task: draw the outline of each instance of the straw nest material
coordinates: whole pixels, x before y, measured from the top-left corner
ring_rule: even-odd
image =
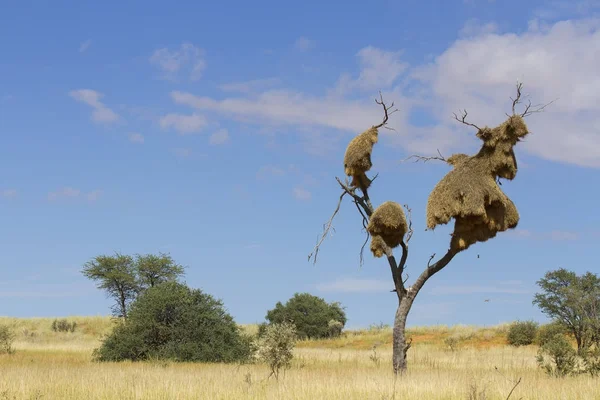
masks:
[[[384,253],[379,250],[385,250],[385,246],[382,246],[381,242],[392,248],[399,246],[408,230],[408,226],[404,212],[401,206],[397,203],[388,200],[376,208],[370,218],[367,228],[368,232],[372,235],[371,249],[376,257],[380,257]]]
[[[371,128],[355,137],[349,144],[346,150],[344,160],[345,174],[353,177],[351,185],[365,190],[370,186],[371,180],[366,176],[365,172],[370,170],[372,166],[371,155],[373,146],[378,140],[378,131],[376,127]]]
[[[435,187],[429,197],[427,207],[427,228],[433,229],[440,224],[447,224],[452,218],[456,219],[451,248],[462,251],[476,242],[482,242],[494,237],[497,233],[517,226],[519,215],[515,205],[501,190],[496,180],[499,177],[511,180],[517,175],[517,165],[513,146],[529,132],[521,116],[513,115],[501,125],[492,129],[486,127],[478,131],[477,135],[484,143],[478,154],[470,157],[464,154],[455,154],[446,161],[454,167]]]
[[[382,257],[385,254],[386,244],[382,237],[378,235],[374,235],[371,239],[371,243],[370,248],[374,256],[378,258]]]

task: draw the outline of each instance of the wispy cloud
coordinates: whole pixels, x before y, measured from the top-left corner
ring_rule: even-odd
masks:
[[[101,102],[100,99],[104,96],[96,91],[89,89],[80,89],[69,92],[70,96],[77,101],[88,105],[93,108],[92,117],[92,121],[99,123],[109,123],[116,122],[119,118],[118,114],[113,111]]]
[[[86,51],[90,46],[92,42],[91,40],[87,40],[81,44],[79,48],[79,52],[82,53]]]
[[[272,176],[279,177],[284,176],[286,172],[285,170],[276,166],[270,165],[266,165],[261,167],[260,167],[256,175],[258,180],[263,180],[267,178]]]
[[[131,133],[128,135],[130,142],[139,144],[143,144],[145,140],[143,135],[139,133]]]
[[[576,232],[567,231],[559,230],[554,230],[547,232],[534,232],[530,230],[524,229],[507,230],[507,234],[516,238],[525,238],[535,240],[569,241],[578,240],[581,236]]]
[[[228,92],[235,92],[248,94],[263,90],[279,84],[281,82],[279,78],[266,78],[262,79],[257,79],[244,82],[238,82],[223,84],[218,87],[223,91]]]
[[[191,149],[187,148],[175,148],[171,151],[179,158],[188,158],[191,154],[192,153]]]
[[[201,131],[208,123],[205,117],[197,114],[187,115],[173,113],[171,113],[161,117],[159,123],[162,129],[173,129],[181,134],[188,134]]]
[[[0,190],[0,198],[11,199],[16,197],[18,193],[16,189],[9,188],[11,189],[4,189]]]
[[[312,196],[310,191],[307,190],[301,187],[298,186],[293,189],[293,194],[295,198],[302,201],[306,201],[310,200]]]
[[[103,192],[100,190],[94,190],[88,193],[84,193],[79,189],[74,188],[70,187],[65,187],[49,193],[47,197],[49,201],[57,201],[63,199],[76,199],[84,197],[90,202],[95,202],[100,196]]]
[[[328,283],[322,283],[315,285],[316,289],[322,292],[389,292],[391,289],[390,283],[386,281],[370,279],[364,279],[344,278]]]
[[[514,287],[507,287],[514,285],[491,286],[475,285],[467,286],[437,286],[432,288],[429,292],[432,295],[449,295],[453,294],[462,295],[479,293],[486,294],[496,293],[497,294],[525,294],[530,293],[530,291],[522,288]]]
[[[201,49],[190,43],[183,43],[177,50],[170,50],[167,48],[156,49],[150,58],[150,62],[164,72],[165,79],[176,80],[178,76],[183,70],[187,70],[188,75],[190,80],[195,81],[200,79],[207,65],[204,58],[205,52]]]
[[[314,48],[315,47],[315,43],[314,41],[303,36],[302,36],[295,41],[294,45],[297,50],[304,51],[308,51]]]
[[[209,144],[214,145],[221,145],[230,142],[230,139],[229,134],[227,129],[220,129],[211,135],[209,139]]]

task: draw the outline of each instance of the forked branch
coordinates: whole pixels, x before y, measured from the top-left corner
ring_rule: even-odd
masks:
[[[478,126],[474,124],[467,121],[466,120],[467,115],[468,117],[468,113],[466,109],[464,109],[461,114],[461,115],[460,119],[456,113],[453,113],[455,119],[459,122],[466,125],[471,126],[475,128],[479,131],[481,130]]]
[[[532,114],[540,112],[543,112],[546,107],[553,103],[556,99],[548,103],[544,104],[532,105],[531,101],[529,100],[523,112],[519,114],[517,114],[516,110],[516,106],[521,103],[521,97],[523,96],[522,91],[523,83],[518,82],[516,86],[517,88],[517,94],[515,98],[509,97],[513,101],[512,106],[512,111],[513,115],[520,115],[523,118]]]
[[[329,232],[332,228],[333,220],[340,209],[343,198],[346,194],[346,192],[342,192],[340,196],[336,207],[332,215],[328,221],[324,225],[324,229],[321,237],[318,241],[312,252],[308,255],[308,262],[313,257],[313,264],[316,264],[319,249]]]
[[[383,107],[384,111],[384,118],[382,122],[374,127],[378,129],[382,127],[393,130],[393,128],[390,128],[386,126],[387,122],[388,122],[389,116],[398,111],[398,109],[394,109],[390,111],[391,108],[394,107],[393,101],[389,107],[385,104],[380,90],[379,95],[380,93],[380,99],[375,99],[375,102]]]
[[[409,160],[410,159],[414,158],[416,160],[413,162],[423,161],[424,163],[431,160],[437,160],[445,162],[447,162],[446,158],[442,155],[438,148],[437,150],[436,148],[438,155],[436,156],[428,156],[412,155],[400,161],[400,162],[404,162]]]

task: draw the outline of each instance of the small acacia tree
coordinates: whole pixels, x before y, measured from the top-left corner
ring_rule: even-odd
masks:
[[[577,345],[577,349],[580,354],[594,344],[600,349],[600,277],[590,272],[578,276],[573,272],[563,268],[548,272],[537,283],[542,291],[535,294],[533,303],[539,307],[541,311],[563,325],[575,338]]]
[[[97,287],[104,290],[109,298],[116,300],[111,310],[114,316],[127,319],[129,306],[138,296],[148,289],[164,282],[176,282],[184,273],[184,267],[174,262],[170,255],[161,253],[157,255],[151,254],[142,255],[138,254],[134,257],[117,253],[113,255],[99,255],[84,265],[82,272],[86,277],[97,282]]]
[[[431,256],[425,268],[411,286],[403,276],[408,254],[408,245],[413,233],[410,208],[405,205],[409,218],[398,203],[387,201],[375,208],[372,203],[368,191],[374,179],[368,178],[366,174],[372,167],[371,155],[374,145],[378,140],[378,130],[386,126],[389,116],[397,111],[384,103],[382,96],[375,102],[383,107],[384,115],[383,122],[358,135],[349,144],[344,157],[345,175],[352,177],[352,181],[336,179],[342,190],[336,209],[324,227],[324,232],[308,258],[316,263],[319,248],[332,227],[332,223],[346,194],[350,197],[361,215],[367,238],[361,250],[361,263],[363,249],[371,237],[370,249],[375,257],[387,257],[398,302],[393,331],[393,368],[395,373],[404,372],[407,367],[406,356],[411,344],[405,334],[406,321],[415,298],[426,282],[449,263],[459,253],[477,242],[484,242],[495,237],[497,233],[517,227],[519,215],[515,205],[503,192],[499,185],[499,178],[511,180],[516,177],[517,163],[513,149],[514,145],[529,133],[523,118],[533,113],[542,111],[547,105],[534,106],[529,102],[522,113],[517,113],[516,108],[521,102],[522,84],[517,84],[517,97],[512,99],[512,113],[503,124],[494,128],[481,128],[466,121],[467,111],[463,112],[461,117],[454,114],[456,120],[478,130],[476,136],[484,142],[476,155],[456,154],[446,159],[441,155],[433,157],[412,156],[424,161],[434,159],[443,161],[454,167],[436,186],[430,194],[427,205],[427,228],[433,230],[437,225],[446,224],[453,219],[455,223],[448,250],[440,259],[434,262],[435,254]],[[398,262],[394,256],[393,248],[401,247],[402,255]]]

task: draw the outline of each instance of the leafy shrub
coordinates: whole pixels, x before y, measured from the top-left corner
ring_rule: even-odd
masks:
[[[261,361],[266,363],[269,367],[271,371],[270,377],[273,374],[278,380],[281,369],[288,369],[291,365],[291,361],[293,358],[293,351],[297,338],[295,326],[287,322],[271,324],[265,327],[263,335],[256,341],[256,357]]]
[[[63,319],[59,320],[55,319],[52,323],[52,330],[56,332],[71,332],[71,333],[75,331],[77,325],[78,324],[74,321],[70,323],[66,320],[68,319]]]
[[[329,336],[332,337],[338,337],[341,335],[342,331],[344,325],[340,321],[334,320],[333,319],[328,322]]]
[[[94,352],[95,359],[99,361],[146,360],[150,359],[159,360],[213,362],[248,361],[253,353],[251,338],[243,334],[230,315],[225,311],[222,302],[209,295],[176,282],[165,282],[149,288],[133,301],[127,320],[121,322]]]
[[[577,352],[563,335],[559,333],[554,336],[541,346],[536,359],[539,366],[545,370],[548,375],[559,377],[575,374],[577,365]]]
[[[542,346],[551,340],[555,335],[560,334],[564,335],[568,332],[566,327],[558,321],[554,321],[550,323],[543,325],[539,327],[536,339],[536,344]]]
[[[583,372],[588,373],[593,377],[600,377],[600,348],[596,347],[595,349],[587,349],[583,354],[583,368],[584,368]]]
[[[11,354],[15,352],[12,346],[15,338],[15,334],[9,326],[5,325],[0,325],[0,354]]]
[[[507,338],[508,343],[513,346],[523,346],[532,344],[535,340],[538,328],[538,324],[533,321],[517,321],[511,325],[508,331]]]
[[[289,322],[295,325],[298,338],[302,339],[311,338],[325,338],[329,336],[329,322],[332,320],[338,321],[344,326],[347,320],[345,313],[340,304],[336,302],[329,304],[324,299],[305,293],[300,294],[296,293],[284,306],[281,302],[277,302],[275,308],[267,312],[266,318],[269,323],[278,323]]]

